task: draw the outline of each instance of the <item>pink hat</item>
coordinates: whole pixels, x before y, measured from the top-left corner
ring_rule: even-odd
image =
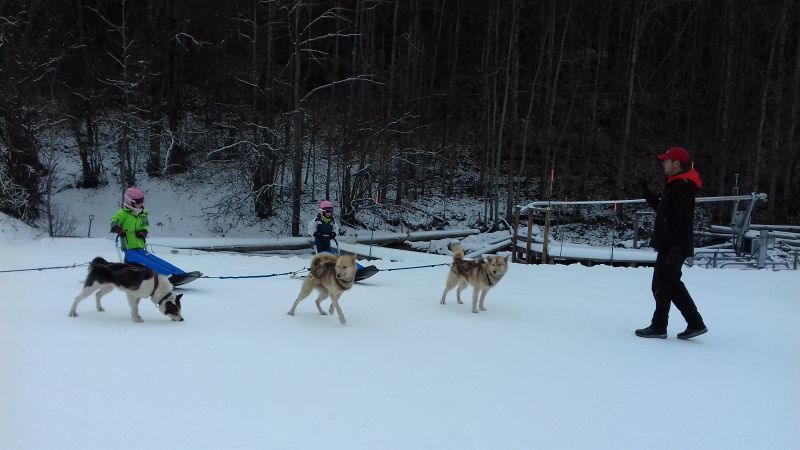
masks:
[[[673,160],[678,161],[682,163],[689,163],[690,159],[688,151],[682,147],[671,147],[663,154],[657,155],[657,159],[664,161],[665,160]]]

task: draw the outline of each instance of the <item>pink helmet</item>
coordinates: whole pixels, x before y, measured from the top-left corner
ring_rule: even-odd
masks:
[[[123,205],[130,208],[135,207],[139,207],[143,204],[144,196],[143,192],[139,189],[135,187],[131,187],[126,189],[124,193],[124,198]]]
[[[323,200],[322,202],[321,200],[319,207],[320,207],[320,211],[321,213],[325,213],[332,214],[333,210],[333,204],[331,201],[327,200]]]

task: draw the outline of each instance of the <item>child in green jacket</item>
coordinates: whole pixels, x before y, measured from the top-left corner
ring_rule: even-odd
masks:
[[[170,280],[173,285],[184,284],[203,275],[199,272],[186,272],[148,252],[145,247],[147,237],[149,230],[148,213],[143,204],[144,198],[143,192],[135,187],[129,187],[124,194],[123,207],[116,212],[111,219],[111,232],[116,233],[121,242],[121,247],[125,254],[124,262],[129,263],[138,263],[150,268],[161,274],[170,275]]]

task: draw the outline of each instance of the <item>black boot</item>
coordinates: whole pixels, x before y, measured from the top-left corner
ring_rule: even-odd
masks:
[[[646,338],[653,338],[666,339],[667,335],[666,331],[656,330],[651,326],[645,327],[647,328],[639,329],[635,330],[636,336]]]
[[[687,326],[685,331],[677,334],[677,339],[689,339],[703,334],[708,331],[706,325],[701,325],[699,326]]]

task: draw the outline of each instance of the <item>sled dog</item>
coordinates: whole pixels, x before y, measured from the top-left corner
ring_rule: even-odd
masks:
[[[506,273],[508,266],[508,256],[502,257],[494,255],[487,256],[484,260],[481,256],[472,261],[464,260],[464,251],[460,243],[453,243],[449,247],[453,254],[453,262],[449,271],[445,288],[441,298],[440,304],[446,304],[445,299],[449,291],[457,286],[457,304],[463,304],[459,294],[469,285],[473,287],[472,306],[472,312],[485,311],[484,300],[489,290],[496,286]]]
[[[139,300],[148,296],[160,311],[174,321],[182,321],[180,300],[183,294],[174,294],[172,285],[167,277],[139,264],[111,263],[97,256],[89,265],[89,272],[84,284],[84,288],[75,299],[69,312],[69,316],[77,317],[77,306],[82,300],[96,292],[96,311],[104,311],[101,302],[102,297],[110,292],[116,287],[125,292],[131,311],[131,316],[134,322],[143,322],[139,312]]]
[[[351,288],[354,282],[357,268],[355,255],[344,255],[338,256],[328,253],[318,253],[312,260],[309,275],[304,279],[301,290],[288,313],[293,316],[299,303],[308,296],[316,288],[319,293],[315,303],[320,315],[327,315],[319,304],[328,297],[332,298],[328,314],[332,314],[335,309],[341,324],[345,325],[346,321],[339,303],[339,299],[343,293]]]

